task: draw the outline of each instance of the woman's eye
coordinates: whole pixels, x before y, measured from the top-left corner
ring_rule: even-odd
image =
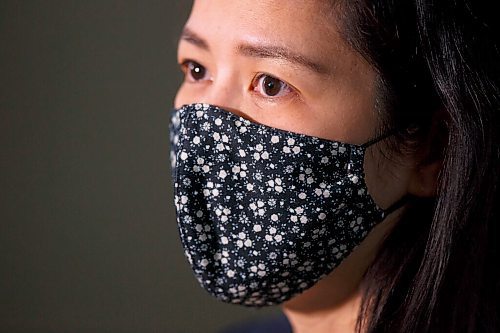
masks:
[[[203,80],[207,79],[207,74],[208,76],[207,69],[199,63],[189,60],[184,62],[181,65],[182,69],[185,74],[187,79],[192,82],[202,81]]]
[[[257,92],[266,97],[281,97],[293,91],[293,89],[286,83],[276,78],[266,74],[261,74],[256,76],[252,84],[253,90]]]

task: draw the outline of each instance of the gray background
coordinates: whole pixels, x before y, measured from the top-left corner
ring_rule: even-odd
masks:
[[[181,78],[175,59],[177,36],[188,13],[191,1],[108,1],[53,1],[0,1],[0,332],[214,332],[232,322],[268,315],[271,310],[259,311],[222,304],[213,299],[198,286],[183,255],[175,224],[168,160],[168,113]]]

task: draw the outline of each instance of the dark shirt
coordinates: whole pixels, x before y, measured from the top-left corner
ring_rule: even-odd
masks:
[[[227,328],[219,333],[292,333],[292,329],[290,324],[288,320],[284,314],[280,314],[269,318],[260,319],[256,321],[242,323],[233,325]]]

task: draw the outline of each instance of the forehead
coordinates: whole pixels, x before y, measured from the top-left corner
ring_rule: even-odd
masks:
[[[192,12],[187,24],[190,29],[202,35],[213,43],[222,42],[226,44],[233,44],[243,41],[251,42],[258,41],[264,41],[279,46],[284,46],[328,59],[334,54],[343,53],[350,51],[338,32],[336,18],[330,2],[318,0],[280,0],[236,0],[195,0]]]

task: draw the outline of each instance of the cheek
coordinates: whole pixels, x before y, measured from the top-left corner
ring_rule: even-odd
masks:
[[[385,158],[376,146],[369,149],[366,153],[364,165],[366,185],[370,194],[377,205],[383,209],[387,209],[408,193],[408,186],[412,173],[412,163],[409,159],[405,161],[401,158],[389,156]]]
[[[193,97],[190,97],[189,94],[188,90],[186,89],[185,84],[182,84],[179,88],[176,94],[174,101],[174,107],[179,109],[182,105],[189,104],[191,103],[189,101],[193,99]]]

